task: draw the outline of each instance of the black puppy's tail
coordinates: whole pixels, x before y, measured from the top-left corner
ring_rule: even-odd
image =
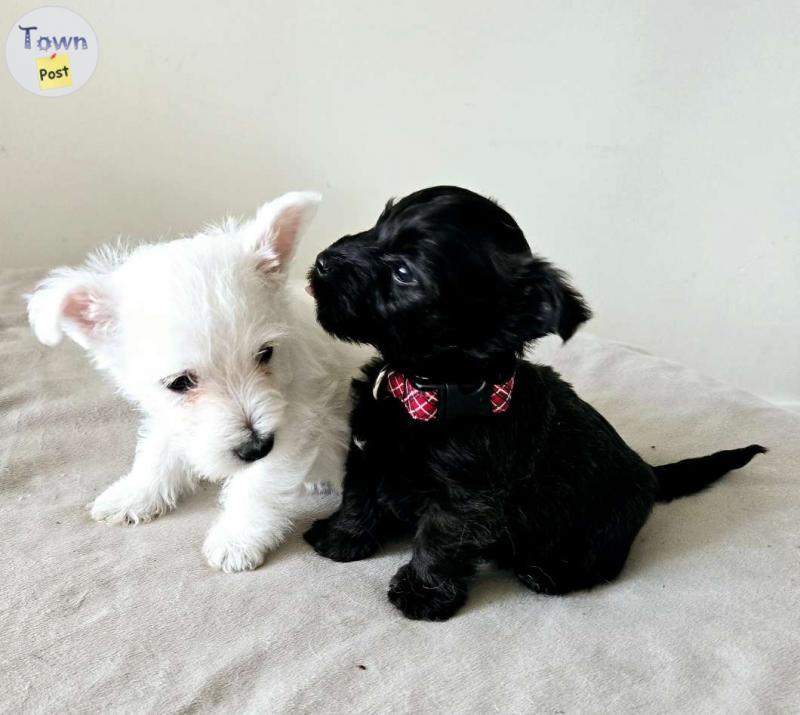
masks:
[[[717,480],[729,471],[740,468],[748,464],[755,455],[766,453],[767,449],[760,445],[754,444],[743,448],[720,451],[707,456],[686,459],[674,463],[653,467],[652,468],[658,480],[657,502],[666,502],[698,492]]]

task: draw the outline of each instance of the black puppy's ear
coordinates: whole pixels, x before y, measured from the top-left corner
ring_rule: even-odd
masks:
[[[571,338],[579,326],[591,318],[592,314],[583,297],[570,284],[566,274],[541,259],[535,257],[524,267],[526,298],[530,319],[528,340],[556,332],[565,342]]]

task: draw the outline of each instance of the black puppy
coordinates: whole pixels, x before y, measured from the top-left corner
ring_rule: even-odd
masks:
[[[590,315],[588,307],[559,271],[533,254],[515,220],[494,202],[464,189],[446,186],[424,189],[386,207],[373,229],[341,239],[319,255],[309,276],[320,325],[340,339],[375,345],[382,356],[364,367],[364,379],[354,381],[353,439],[349,454],[341,507],[329,518],[316,522],[304,537],[320,554],[337,561],[350,561],[371,556],[386,539],[413,531],[413,557],[392,579],[388,598],[409,618],[435,620],[449,619],[466,600],[468,581],[479,561],[488,559],[511,570],[526,587],[544,594],[562,594],[612,580],[622,569],[632,542],[655,503],[696,492],[765,449],[757,445],[653,468],[632,451],[603,417],[581,399],[552,369],[520,360],[524,346],[531,341],[554,331],[566,341]]]

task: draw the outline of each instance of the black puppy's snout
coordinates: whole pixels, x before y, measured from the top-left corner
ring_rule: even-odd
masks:
[[[329,247],[317,256],[314,266],[314,270],[318,277],[325,277],[333,271],[345,260],[340,252]]]
[[[270,434],[264,437],[253,433],[251,437],[233,450],[237,457],[246,462],[254,462],[264,457],[272,450],[274,443],[274,435]]]
[[[336,272],[340,268],[353,260],[352,251],[347,250],[347,246],[341,246],[342,238],[334,244],[330,246],[318,254],[312,269],[313,274],[319,278],[329,277]]]
[[[322,254],[318,255],[314,265],[314,269],[317,274],[321,276],[326,274],[328,270],[329,265],[329,261],[324,258]]]

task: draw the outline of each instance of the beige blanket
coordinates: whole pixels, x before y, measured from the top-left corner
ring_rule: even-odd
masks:
[[[634,348],[581,335],[559,351],[550,344],[543,350],[583,396],[603,412],[635,449],[655,464],[758,441],[772,450],[703,494],[657,508],[635,544],[622,578],[609,586],[566,597],[533,596],[504,574],[488,570],[477,577],[467,607],[448,623],[434,624],[403,620],[384,597],[389,578],[408,555],[408,545],[393,547],[370,560],[342,565],[315,556],[297,534],[256,572],[226,575],[208,570],[199,549],[215,508],[215,487],[208,486],[168,515],[146,526],[120,528],[91,522],[84,505],[129,466],[135,439],[135,414],[89,366],[79,348],[69,343],[50,350],[33,341],[19,295],[32,286],[36,274],[16,271],[0,277],[0,669],[0,712],[10,712],[523,713],[645,712],[736,713],[800,712],[800,417]],[[308,497],[308,517],[298,528],[334,506],[334,498]]]

